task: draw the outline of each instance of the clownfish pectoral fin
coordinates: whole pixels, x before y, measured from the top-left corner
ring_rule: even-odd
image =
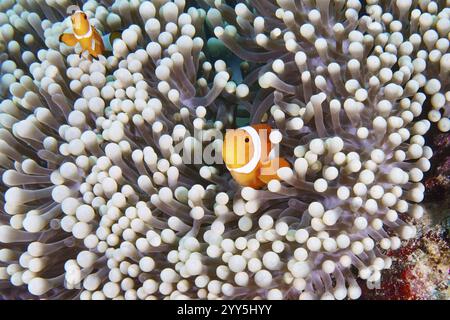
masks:
[[[64,33],[60,35],[59,40],[59,41],[64,43],[65,44],[69,46],[75,46],[77,42],[77,41],[76,37],[72,34],[68,33]]]
[[[259,170],[259,179],[265,183],[269,183],[271,180],[275,179],[279,180],[277,173],[277,169],[284,167],[290,167],[289,163],[286,160],[282,158],[277,157],[272,159],[262,163],[262,164]]]

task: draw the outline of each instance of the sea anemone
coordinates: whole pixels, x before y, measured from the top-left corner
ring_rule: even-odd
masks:
[[[0,220],[0,294],[3,298],[100,299],[358,299],[361,295],[358,277],[372,284],[381,281],[382,271],[392,265],[385,251],[399,249],[405,241],[416,237],[415,221],[423,216],[423,173],[429,170],[432,151],[423,138],[433,121],[441,131],[449,131],[450,11],[447,1],[388,1],[328,0],[228,1],[198,0],[195,6],[184,0],[141,0],[88,1],[81,6],[93,26],[104,35],[120,31],[120,37],[112,41],[110,52],[94,60],[80,54],[80,47],[71,48],[58,41],[60,34],[71,29],[65,13],[70,1],[47,1],[5,0],[0,3],[1,102],[0,107],[0,172],[2,176]],[[279,132],[271,139],[291,166],[277,171],[278,177],[260,191],[235,184],[220,158],[225,129],[235,127],[238,110],[247,112],[251,124],[267,122]]]

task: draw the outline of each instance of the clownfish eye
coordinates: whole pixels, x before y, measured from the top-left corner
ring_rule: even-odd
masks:
[[[244,141],[246,142],[244,143],[248,143],[250,140],[247,136]]]

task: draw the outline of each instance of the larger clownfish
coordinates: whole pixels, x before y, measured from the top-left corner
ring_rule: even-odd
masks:
[[[266,124],[257,124],[233,130],[227,130],[223,144],[222,155],[227,168],[236,182],[242,186],[248,186],[258,190],[263,187],[273,179],[279,179],[277,175],[277,169],[284,167],[290,167],[289,163],[285,159],[277,157],[276,151],[269,138],[272,128]]]
[[[59,40],[69,46],[74,46],[79,42],[83,51],[87,51],[92,57],[96,58],[103,53],[105,49],[102,38],[98,31],[91,25],[86,14],[82,11],[78,9],[74,11],[70,17],[73,31],[73,33],[65,33],[61,34]]]

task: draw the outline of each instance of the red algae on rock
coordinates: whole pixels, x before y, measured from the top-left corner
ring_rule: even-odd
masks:
[[[448,232],[442,226],[436,226],[422,233],[417,239],[409,241],[408,244],[397,250],[389,253],[393,260],[392,268],[385,272],[382,277],[380,285],[372,290],[364,289],[362,299],[399,300],[448,300],[450,296],[448,283],[449,279],[450,255]]]

